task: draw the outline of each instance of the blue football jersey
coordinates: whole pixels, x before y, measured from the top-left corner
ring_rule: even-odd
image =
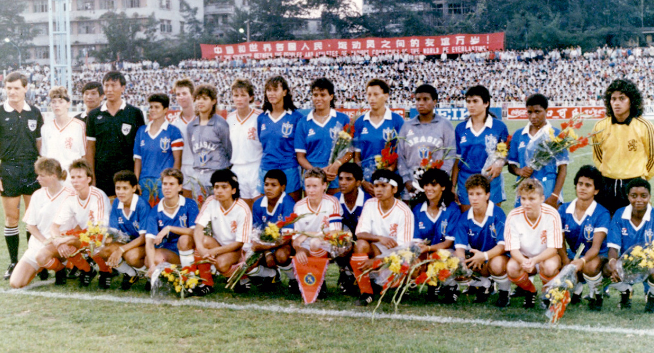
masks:
[[[368,181],[376,168],[375,161],[375,156],[380,155],[387,141],[392,141],[390,146],[395,146],[397,142],[393,139],[397,137],[401,128],[404,123],[404,119],[397,114],[392,112],[387,106],[384,118],[377,127],[371,121],[369,112],[355,120],[354,142],[355,140],[355,151],[360,152],[361,166],[364,171],[364,176]]]
[[[585,245],[582,254],[583,256],[592,246],[595,233],[600,232],[607,234],[610,226],[611,218],[609,211],[595,201],[589,206],[581,220],[577,220],[574,215],[577,198],[569,203],[562,204],[558,210],[561,218],[565,240],[569,248],[574,254],[583,243]],[[606,236],[600,249],[600,254],[605,255],[608,253]]]
[[[151,124],[145,125],[140,127],[137,133],[133,148],[134,158],[141,160],[142,167],[139,178],[159,178],[161,173],[165,169],[174,167],[174,160],[173,151],[182,151],[184,146],[183,138],[179,129],[165,121],[155,136],[151,136],[149,132]]]
[[[634,225],[631,220],[632,206],[630,205],[617,210],[612,219],[607,239],[607,247],[614,248],[620,252],[624,252],[634,245],[643,245],[654,241],[654,221],[652,218],[652,208],[649,204],[645,215],[638,226]]]
[[[147,201],[135,194],[134,193],[130,206],[130,212],[129,216],[126,215],[124,209],[124,204],[117,198],[114,200],[110,214],[109,224],[110,228],[116,229],[129,236],[133,240],[146,233],[147,220],[151,209]]]
[[[508,130],[505,124],[501,120],[495,119],[489,116],[483,129],[476,133],[472,128],[472,121],[470,118],[467,122],[458,124],[455,129],[456,149],[456,153],[458,158],[462,159],[466,163],[459,163],[459,168],[460,174],[469,175],[481,173],[483,167],[488,155],[486,150],[487,146],[491,146],[490,149],[494,151],[499,142],[506,142],[508,138]]]
[[[179,196],[179,207],[173,215],[165,213],[163,203],[166,200],[162,199],[157,206],[151,209],[146,225],[146,238],[156,238],[157,234],[166,226],[170,226],[186,228],[194,228],[196,219],[199,213],[197,203],[193,200]],[[180,235],[171,232],[158,247],[163,247],[163,243],[176,244],[179,239]]]
[[[313,111],[305,118],[300,119],[297,125],[297,133],[295,139],[295,151],[305,153],[307,159],[311,165],[319,167],[324,167],[328,165],[333,142],[337,138],[338,134],[350,121],[349,116],[331,109],[329,118],[322,124],[317,123],[313,118]]]
[[[283,170],[299,166],[298,165],[295,152],[294,140],[296,135],[298,121],[304,117],[297,111],[287,111],[280,116],[277,120],[272,119],[268,111],[264,112],[257,117],[257,128],[259,140],[262,144],[263,152],[261,167],[264,170],[279,169]]]
[[[460,215],[455,228],[455,248],[462,248],[467,250],[474,249],[484,252],[490,250],[499,244],[504,244],[504,231],[506,216],[504,211],[491,202],[488,205],[484,220],[480,224],[475,220],[472,208]]]
[[[361,188],[357,188],[357,198],[353,209],[349,209],[341,192],[334,194],[334,197],[338,199],[341,206],[342,212],[342,223],[345,230],[345,226],[349,230],[354,234],[355,233],[359,218],[363,209],[363,207],[366,201],[372,197],[366,193]]]
[[[413,208],[414,220],[414,235],[412,239],[429,240],[431,245],[435,245],[441,243],[446,240],[455,240],[454,233],[456,222],[460,214],[460,209],[453,201],[447,208],[441,207],[437,217],[433,218],[427,213],[428,206],[428,202],[426,201],[421,204],[417,205]]]
[[[266,196],[259,199],[254,202],[252,210],[253,216],[253,224],[254,228],[258,227],[262,229],[270,222],[275,223],[281,221],[290,216],[293,211],[295,204],[294,200],[284,192],[280,197],[273,209],[272,213],[267,211],[268,204],[268,200]],[[293,225],[283,227],[293,229]]]

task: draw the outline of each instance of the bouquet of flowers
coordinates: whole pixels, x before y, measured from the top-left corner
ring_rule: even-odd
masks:
[[[386,142],[385,147],[381,151],[381,155],[374,156],[377,169],[387,169],[394,165],[397,161],[398,155],[396,151],[397,147],[396,145],[392,144],[392,142],[395,138]]]
[[[497,138],[491,135],[490,134],[486,141],[485,150],[488,156],[482,168],[481,174],[487,177],[489,176],[487,169],[497,161],[506,159],[510,145],[511,137],[513,136],[509,135],[507,141],[503,142],[498,142]]]
[[[593,136],[579,137],[575,131],[579,129],[583,124],[584,115],[576,115],[567,122],[562,123],[561,127],[562,131],[558,135],[554,136],[554,130],[550,129],[547,134],[542,134],[537,138],[528,143],[525,150],[526,155],[527,165],[534,170],[539,170],[548,164],[553,160],[564,160],[563,152],[566,150],[572,152],[589,145],[589,137]],[[525,178],[521,177],[514,185],[516,188]]]
[[[324,234],[324,238],[323,240],[329,243],[331,247],[329,252],[332,258],[340,257],[348,253],[352,249],[353,241],[353,237],[351,232],[340,230],[335,231],[329,231]]]
[[[578,270],[575,265],[569,264],[562,268],[558,275],[555,277],[543,287],[544,297],[549,300],[549,306],[546,312],[546,315],[552,324],[556,324],[562,317],[571,299],[570,296],[570,291],[573,291],[575,286],[577,283],[577,274]]]
[[[101,227],[97,224],[90,221],[89,220],[87,229],[80,231],[75,230],[66,232],[64,235],[65,236],[73,235],[79,238],[81,244],[79,248],[72,254],[69,256],[71,257],[83,252],[88,252],[89,255],[94,255],[97,248],[101,247],[106,239],[106,229]]]
[[[343,157],[348,153],[353,152],[354,121],[356,119],[351,119],[350,123],[349,123],[342,127],[340,123],[336,125],[338,133],[332,138],[332,148],[331,148],[329,164],[333,164],[337,160]]]
[[[413,172],[413,179],[412,186],[414,187],[414,191],[410,195],[412,200],[417,199],[424,191],[420,186],[420,181],[425,172],[430,169],[440,169],[444,164],[444,160],[451,159],[447,157],[452,148],[444,148],[440,147],[430,151],[429,152],[427,157],[422,159],[420,164]],[[445,151],[442,153],[443,159],[438,159],[434,160],[433,157],[434,152],[438,152],[439,151]]]
[[[292,235],[293,234],[289,233],[282,235],[281,229],[286,226],[294,223],[306,216],[306,214],[299,216],[293,212],[289,217],[286,217],[284,221],[280,221],[276,223],[268,222],[267,226],[264,229],[258,228],[253,231],[253,240],[261,243],[265,245],[280,245],[284,242],[291,239]],[[232,290],[240,280],[247,272],[251,267],[258,263],[265,253],[261,252],[253,252],[250,247],[245,250],[244,260],[239,265],[237,269],[229,278],[225,287]]]
[[[115,228],[108,228],[106,237],[105,244],[110,243],[108,242],[115,243],[126,244],[130,242],[131,240],[130,236],[123,232]]]
[[[451,254],[451,252],[440,248],[438,251],[431,254],[428,259],[419,264],[416,265],[416,269],[420,266],[427,264],[427,270],[421,274],[412,282],[416,285],[420,285],[422,290],[424,285],[437,286],[450,278],[468,277],[472,275],[472,271],[467,268],[464,263],[457,257]]]
[[[189,295],[203,280],[199,275],[199,271],[197,267],[197,263],[181,268],[177,265],[165,262],[158,265],[154,270],[152,278],[153,278],[151,295],[152,297],[159,296],[168,291],[172,292],[172,290],[179,294],[182,299]]]
[[[213,191],[202,184],[197,178],[192,177],[187,181],[191,185],[192,195],[193,199],[195,200],[199,208],[201,208],[203,204],[209,197],[213,196]]]
[[[621,255],[620,259],[616,262],[616,268],[623,283],[633,284],[644,281],[649,275],[654,267],[654,243],[649,243],[645,245],[635,245],[631,247]]]
[[[150,179],[149,179],[145,181],[145,188],[148,192],[149,196],[148,202],[150,206],[150,207],[154,207],[160,202],[159,193],[159,189],[157,185],[157,182]]]

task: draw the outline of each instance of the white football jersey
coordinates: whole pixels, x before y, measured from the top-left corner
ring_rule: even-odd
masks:
[[[187,130],[188,124],[197,117],[193,117],[190,121],[186,121],[179,111],[179,115],[173,120],[171,124],[179,129],[182,135],[184,142],[183,152],[182,157],[182,166],[193,166],[193,157],[191,149],[191,144],[187,134]]]
[[[204,204],[195,223],[203,228],[206,227],[209,222],[211,222],[214,240],[215,238],[221,246],[225,246],[235,242],[241,242],[245,244],[249,242],[249,238],[252,230],[252,214],[248,205],[241,199],[236,199],[229,209],[224,210],[219,201],[213,198],[209,198]]]
[[[110,202],[106,194],[101,190],[91,185],[87,200],[80,200],[79,195],[71,195],[63,202],[53,222],[60,225],[60,230],[63,232],[73,229],[78,226],[82,229],[87,229],[89,222],[105,227],[109,226],[109,220],[111,208]]]
[[[50,195],[47,188],[42,188],[34,192],[31,198],[30,204],[24,215],[23,221],[28,225],[36,226],[41,233],[46,239],[51,237],[50,232],[50,228],[58,211],[61,207],[64,201],[70,196],[75,196],[75,191],[74,190],[64,186],[56,195]],[[29,242],[38,241],[35,237],[31,237]]]
[[[378,198],[372,198],[365,203],[356,229],[356,234],[363,233],[369,233],[375,236],[381,236],[393,238],[399,245],[410,243],[413,238],[414,228],[414,217],[410,208],[402,201],[395,199],[395,202],[391,209],[385,213],[381,210]]]
[[[41,129],[42,142],[41,151],[41,156],[56,159],[64,170],[68,170],[71,163],[75,160],[83,157],[86,152],[86,128],[84,122],[76,118],[72,118],[65,126],[61,127],[57,125],[56,120],[51,120],[44,124]]]
[[[325,194],[324,193],[318,209],[312,209],[307,198],[305,198],[296,203],[294,207],[294,213],[299,216],[306,215],[294,224],[294,230],[304,232],[319,232],[324,229],[327,230],[342,230],[341,218],[342,214],[340,203],[335,197]],[[297,233],[294,238],[300,237]]]
[[[507,251],[518,250],[525,256],[529,258],[535,257],[548,248],[561,248],[563,240],[562,223],[558,211],[554,208],[546,204],[542,204],[539,218],[533,223],[528,219],[525,210],[522,206],[515,209],[510,212],[506,219],[504,235],[505,241],[505,247]]]
[[[232,150],[231,163],[235,165],[255,163],[260,163],[262,156],[262,145],[258,138],[257,127],[257,117],[263,112],[258,109],[252,109],[249,115],[242,120],[240,118],[237,111],[232,112],[228,115],[226,120],[229,126],[230,132],[230,140],[232,144]]]

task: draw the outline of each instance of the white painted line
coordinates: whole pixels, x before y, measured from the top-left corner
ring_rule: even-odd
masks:
[[[350,318],[373,319],[371,311],[337,310],[288,307],[276,305],[269,305],[249,304],[245,305],[208,301],[199,301],[194,299],[178,300],[158,300],[147,298],[124,297],[109,295],[93,295],[78,293],[63,293],[28,291],[24,289],[1,289],[0,294],[11,295],[24,295],[48,298],[93,301],[105,301],[130,304],[170,305],[177,307],[198,307],[212,309],[225,309],[242,311],[253,310],[277,313]],[[374,319],[386,319],[391,320],[424,322],[445,324],[474,325],[508,328],[526,328],[552,330],[565,330],[589,333],[626,334],[646,336],[654,336],[654,329],[636,329],[594,325],[572,325],[560,324],[556,326],[544,323],[519,321],[471,319],[425,315],[379,314],[375,315]]]

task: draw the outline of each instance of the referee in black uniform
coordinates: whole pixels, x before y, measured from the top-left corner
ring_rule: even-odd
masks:
[[[113,177],[116,172],[123,170],[134,171],[133,150],[134,142],[138,128],[145,124],[143,115],[141,110],[125,102],[122,97],[126,84],[126,78],[119,71],[111,71],[104,76],[102,83],[106,101],[99,107],[90,112],[86,121],[87,148],[86,157],[95,172],[96,186],[102,190],[109,196],[115,196]]]
[[[10,264],[4,276],[5,280],[9,279],[18,260],[19,236],[18,225],[20,213],[20,197],[23,196],[24,204],[27,211],[32,193],[40,188],[35,171],[34,165],[39,155],[41,144],[41,128],[43,124],[43,119],[39,110],[34,106],[28,105],[25,101],[28,81],[26,76],[18,72],[13,72],[6,76],[4,84],[8,99],[0,107],[0,191],[5,217],[5,224],[4,233],[10,257]],[[31,236],[27,231],[27,240]]]

